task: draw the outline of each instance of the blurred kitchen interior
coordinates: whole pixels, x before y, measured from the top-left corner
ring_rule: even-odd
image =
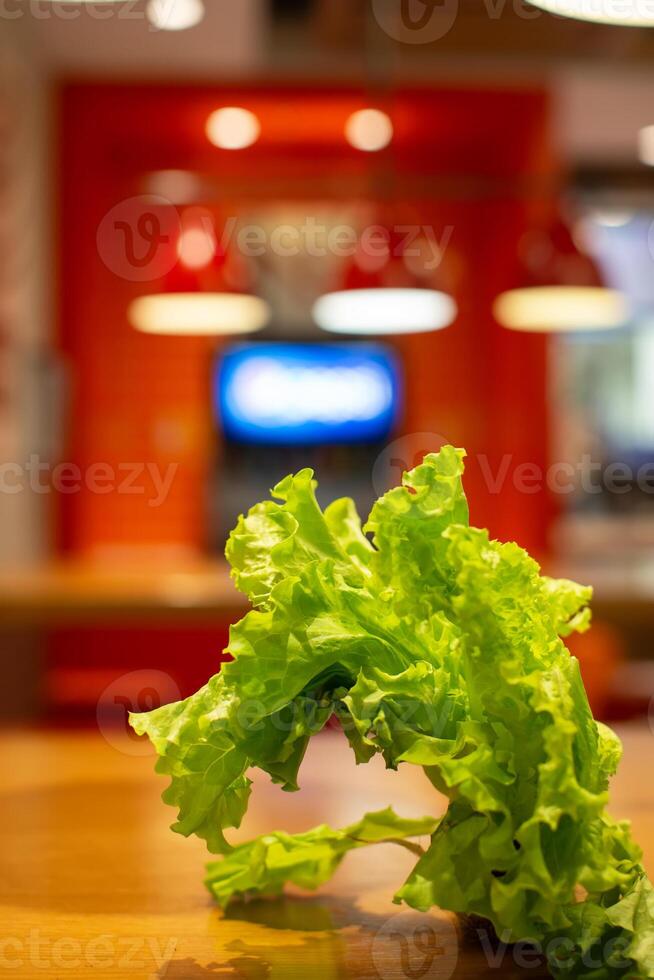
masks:
[[[219,665],[229,626],[246,608],[229,581],[221,550],[235,518],[292,469],[315,467],[322,501],[351,493],[364,514],[374,498],[397,481],[402,469],[445,441],[467,447],[473,521],[529,548],[548,570],[595,586],[595,629],[574,641],[596,711],[612,721],[646,714],[654,687],[654,186],[646,128],[654,123],[654,31],[565,20],[520,3],[440,3],[433,39],[393,29],[382,0],[205,0],[202,20],[186,29],[166,29],[201,16],[202,0],[161,0],[159,27],[145,3],[67,4],[18,0],[0,13],[2,162],[0,426],[0,623],[2,631],[4,717],[65,724],[94,722],[98,703],[117,713],[195,690]],[[379,324],[338,323],[338,309],[315,301],[361,288],[422,288],[440,296],[438,330],[413,333],[409,308],[373,308]],[[239,321],[218,335],[198,336],[190,306],[166,336],[145,297],[240,296]],[[573,309],[537,325],[497,300],[512,289],[577,285],[594,290],[593,323]],[[374,256],[362,244],[367,228],[379,233]]]

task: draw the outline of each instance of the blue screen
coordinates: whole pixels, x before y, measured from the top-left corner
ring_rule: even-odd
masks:
[[[315,344],[261,343],[237,345],[226,351],[219,365],[215,382],[215,400],[225,436],[235,442],[283,445],[300,445],[370,443],[384,440],[390,434],[397,417],[399,400],[399,370],[396,357],[390,349],[376,344]]]

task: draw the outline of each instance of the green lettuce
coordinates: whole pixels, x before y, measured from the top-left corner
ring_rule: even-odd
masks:
[[[429,817],[413,820],[399,818],[391,808],[381,811],[367,814],[359,822],[341,830],[334,830],[324,825],[305,833],[294,835],[277,832],[239,846],[223,859],[208,865],[207,886],[220,905],[225,907],[233,898],[280,894],[286,884],[291,883],[312,891],[329,879],[347,853],[351,850],[377,843],[394,843],[420,852],[420,845],[410,843],[407,838],[432,835],[438,821]]]
[[[591,590],[567,581],[548,579],[519,545],[490,540],[487,532],[470,527],[462,481],[464,452],[447,446],[427,458],[375,504],[364,529],[351,500],[338,500],[322,512],[316,500],[313,473],[307,469],[280,482],[271,500],[260,504],[239,520],[226,549],[236,585],[248,596],[254,608],[231,630],[228,651],[234,659],[199,692],[185,701],[130,718],[137,733],[149,735],[158,753],[158,771],[172,777],[163,799],[179,809],[175,832],[199,835],[222,860],[210,864],[207,885],[221,905],[248,894],[278,894],[288,881],[309,889],[324,883],[352,847],[401,840],[419,856],[416,866],[394,899],[424,911],[433,906],[489,920],[505,943],[528,939],[542,947],[554,977],[654,977],[654,897],[627,825],[607,817],[608,786],[621,757],[617,736],[593,719],[576,661],[560,638],[589,627]],[[404,763],[421,766],[434,787],[449,798],[449,809],[440,820],[406,821],[385,810],[341,831],[323,827],[297,836],[275,833],[233,848],[224,832],[240,825],[250,794],[249,769],[258,767],[289,792],[298,789],[298,773],[309,741],[333,716],[339,720],[359,764],[380,753],[390,769]],[[430,833],[426,851],[408,839]]]

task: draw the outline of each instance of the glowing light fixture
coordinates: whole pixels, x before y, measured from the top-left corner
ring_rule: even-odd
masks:
[[[228,293],[163,293],[139,297],[130,304],[127,315],[135,329],[148,334],[205,336],[212,335],[237,335],[255,332],[263,328],[271,317],[268,304],[261,298],[246,294]]]
[[[442,252],[431,248],[424,252],[420,242],[414,242],[410,251],[406,247],[405,237],[396,230],[397,223],[390,210],[386,223],[377,225],[375,240],[366,242],[362,239],[352,260],[338,273],[335,285],[317,300],[312,311],[315,322],[325,331],[341,334],[376,335],[397,335],[437,331],[450,325],[458,316],[458,307],[453,295],[456,284]]]
[[[547,227],[528,231],[518,245],[523,268],[515,287],[497,296],[493,306],[494,316],[501,325],[509,329],[525,332],[594,332],[624,327],[629,320],[630,310],[626,296],[621,291],[605,287],[602,271],[592,252],[592,236],[586,233],[588,219],[576,220],[577,235],[573,234],[571,224],[559,213]]]
[[[622,210],[602,210],[591,213],[591,219],[603,228],[619,228],[624,227],[630,223],[634,218],[634,212]]]
[[[210,142],[218,148],[230,150],[241,150],[253,145],[259,138],[261,130],[260,122],[257,116],[249,110],[239,107],[223,107],[213,112],[209,117],[206,124],[206,135]]]
[[[498,322],[509,329],[527,332],[560,332],[608,330],[622,326],[628,318],[629,313],[625,297],[618,291],[596,286],[561,286],[530,287],[506,291],[496,299],[493,312]]]
[[[654,166],[654,125],[648,125],[640,130],[638,134],[638,155],[641,162],[649,166]]]
[[[392,121],[386,113],[376,109],[370,108],[356,111],[348,118],[345,129],[345,134],[348,141],[354,148],[367,152],[378,152],[388,146],[392,140],[394,131]]]
[[[203,20],[205,12],[203,0],[149,0],[146,9],[146,14],[152,26],[159,30],[178,31],[189,29],[197,25]]]
[[[211,215],[203,208],[189,208],[180,215],[181,229],[175,246],[178,261],[163,279],[158,290],[133,300],[128,309],[128,318],[135,329],[150,334],[197,336],[241,335],[260,331],[270,319],[271,311],[267,302],[251,292],[252,283],[247,262],[237,253],[227,253],[219,244]]]
[[[372,288],[368,289],[352,289],[324,294],[314,305],[313,316],[317,324],[324,330],[334,333],[376,335],[420,333],[439,330],[449,326],[457,316],[457,304],[451,296],[437,290],[418,288]]]
[[[186,268],[193,269],[202,269],[209,265],[216,256],[216,243],[214,237],[208,229],[201,227],[191,227],[182,231],[177,244],[177,254],[179,259]]]
[[[648,0],[529,0],[532,4],[550,13],[560,16],[592,22],[634,27],[654,26],[654,8]]]

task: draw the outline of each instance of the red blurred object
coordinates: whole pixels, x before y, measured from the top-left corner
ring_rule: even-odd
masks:
[[[85,723],[94,718],[100,709],[115,708],[117,724],[122,721],[125,711],[147,710],[169,701],[187,697],[199,690],[228,658],[222,652],[228,641],[228,623],[211,627],[205,625],[159,628],[134,625],[118,626],[103,621],[83,627],[53,630],[48,639],[44,684],[44,693],[48,722]],[[107,692],[124,690],[124,703],[113,698],[107,705]],[[153,684],[140,680],[135,690],[131,681],[134,674],[153,677]]]
[[[593,287],[605,285],[598,266],[592,256],[580,248],[573,235],[570,225],[560,214],[548,227],[531,229],[524,234],[519,243],[518,252],[522,265],[520,276],[514,284],[519,287],[535,287],[552,285]]]
[[[596,717],[605,719],[611,716],[616,677],[620,666],[625,660],[624,646],[619,632],[605,622],[595,621],[588,632],[581,634],[573,634],[566,639],[566,644],[574,656],[579,660],[582,675],[592,710]]]
[[[442,242],[427,238],[420,231],[420,222],[416,215],[412,223],[400,212],[397,222],[372,226],[370,238],[360,243],[356,253],[346,266],[344,278],[331,284],[334,290],[400,288],[421,288],[438,290],[452,294],[462,283],[464,274],[458,256],[453,256],[450,244],[450,236],[446,231]]]
[[[165,293],[192,293],[196,292],[237,293],[247,293],[253,290],[252,276],[246,259],[236,248],[229,248],[217,237],[214,214],[207,208],[184,209],[180,216],[180,229],[176,241],[177,261],[161,282],[156,282],[156,290]],[[192,235],[196,242],[188,242]]]

